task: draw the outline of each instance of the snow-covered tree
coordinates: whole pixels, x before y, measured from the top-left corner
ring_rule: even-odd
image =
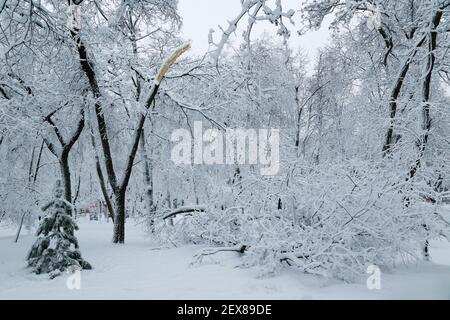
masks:
[[[68,211],[81,203],[103,200],[114,222],[113,242],[124,243],[126,218],[145,219],[153,237],[168,243],[202,243],[243,253],[244,265],[259,265],[271,272],[288,265],[309,273],[352,279],[364,272],[366,264],[393,265],[399,256],[418,259],[429,256],[429,240],[448,234],[449,224],[444,218],[444,202],[450,187],[450,115],[447,88],[450,82],[449,39],[449,0],[307,0],[294,3],[281,0],[241,0],[241,9],[219,36],[210,32],[210,52],[198,57],[183,55],[188,48],[178,34],[181,23],[176,0],[40,0],[8,0],[0,6],[0,221],[31,228],[36,218],[35,212],[56,170],[60,171]],[[226,130],[244,128],[280,128],[280,170],[277,176],[260,176],[256,165],[176,165],[171,157],[171,133],[180,128],[191,134],[196,121],[202,121],[205,129]],[[268,31],[259,40],[251,36],[256,24],[272,25],[285,41],[293,32],[308,32],[324,25],[324,21],[331,21],[332,41],[318,52],[312,73],[305,72],[306,58]],[[226,46],[235,31],[244,28],[243,42],[227,52]]]
[[[28,265],[34,273],[39,274],[48,273],[51,279],[56,277],[71,267],[81,270],[87,270],[92,269],[92,266],[82,258],[75,232],[79,228],[71,216],[71,211],[72,205],[64,199],[64,189],[60,180],[57,180],[53,193],[53,199],[41,209],[46,213],[39,226],[36,232],[38,238],[32,247],[27,257]]]

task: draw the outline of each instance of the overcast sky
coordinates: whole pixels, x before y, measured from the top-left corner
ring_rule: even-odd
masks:
[[[193,41],[193,53],[198,54],[204,53],[208,47],[208,33],[211,28],[217,30],[215,35],[217,39],[220,35],[218,27],[219,24],[226,28],[228,25],[227,21],[235,18],[240,11],[240,0],[179,0],[179,7],[180,13],[183,18],[183,25],[182,33],[185,38]],[[290,46],[295,49],[301,47],[310,58],[313,61],[318,48],[326,44],[329,40],[330,36],[327,28],[323,28],[316,32],[311,32],[306,35],[301,37],[297,35],[295,26],[291,26],[292,33],[292,37],[290,41]],[[253,38],[265,30],[271,34],[276,35],[276,31],[273,25],[266,22],[260,22],[253,35]],[[299,0],[284,0],[285,11],[291,9],[298,9]],[[239,30],[232,39],[235,41],[241,40],[242,30]],[[298,13],[295,20],[300,18]],[[246,23],[246,19],[242,21]]]

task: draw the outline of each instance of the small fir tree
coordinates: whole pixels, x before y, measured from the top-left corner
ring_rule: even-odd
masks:
[[[71,216],[72,205],[63,198],[64,192],[61,181],[57,180],[54,192],[54,199],[41,209],[47,213],[45,217],[41,222],[37,230],[36,235],[38,238],[29,253],[27,258],[29,267],[37,274],[48,273],[51,278],[55,278],[70,267],[87,270],[92,269],[91,265],[86,261],[82,259],[77,240],[73,232],[79,228]]]

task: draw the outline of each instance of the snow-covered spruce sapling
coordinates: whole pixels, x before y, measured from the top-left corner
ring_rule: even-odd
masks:
[[[41,209],[47,213],[45,217],[41,222],[37,230],[36,234],[38,238],[29,253],[27,258],[29,267],[37,274],[48,273],[51,279],[55,278],[70,267],[87,270],[92,269],[91,265],[83,259],[79,250],[78,242],[73,232],[79,228],[70,214],[72,206],[69,202],[64,199],[64,189],[60,180],[57,180],[52,200]]]

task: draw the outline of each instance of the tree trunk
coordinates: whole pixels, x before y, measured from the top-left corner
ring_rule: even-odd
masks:
[[[60,165],[61,175],[63,183],[65,193],[65,200],[69,202],[70,203],[72,203],[71,182],[71,177],[69,163],[69,153],[67,152],[63,152],[60,159]]]
[[[117,244],[125,244],[125,230],[126,208],[126,194],[125,190],[120,190],[116,196],[115,201],[116,213],[114,221],[114,227],[113,242]]]
[[[397,78],[394,88],[391,94],[390,103],[390,122],[388,130],[386,136],[386,140],[382,151],[384,157],[390,154],[394,145],[394,133],[395,121],[397,116],[398,104],[398,100],[400,96],[404,83],[406,77],[410,69],[411,63],[414,58],[417,54],[418,50],[424,43],[426,39],[424,35],[414,48],[409,56],[404,63]]]
[[[113,208],[111,200],[109,197],[103,172],[100,161],[100,157],[99,157],[95,140],[94,132],[92,127],[90,124],[91,143],[94,153],[96,165],[96,170],[101,190],[104,199],[108,210],[108,215],[112,220],[114,223],[115,215],[114,208]]]
[[[40,165],[42,157],[43,150],[45,143],[43,139],[42,141],[38,157],[35,169],[33,176],[33,183],[36,183],[40,167]]]
[[[112,220],[114,223],[115,215],[114,208],[113,208],[111,200],[108,195],[108,194],[104,177],[101,167],[100,162],[96,161],[96,166],[97,176],[98,176],[102,194],[106,204],[108,211],[108,215]]]
[[[155,210],[154,204],[153,189],[153,164],[152,160],[148,155],[145,137],[145,132],[143,130],[140,142],[141,144],[141,150],[143,159],[144,169],[144,181],[146,189],[146,208],[151,222],[151,226],[153,226]]]
[[[33,187],[32,188],[34,191],[34,186],[36,182],[38,176],[40,165],[42,154],[44,144],[43,140],[39,152],[35,169],[33,174],[33,167],[35,152],[33,147],[32,158],[30,162],[30,166],[28,180],[28,184]],[[30,211],[24,212],[21,218],[20,224],[16,233],[15,242],[16,243],[18,242],[23,225],[25,218],[30,212],[28,212]],[[1,216],[0,217],[0,221],[6,213],[6,212]]]
[[[414,167],[410,171],[410,179],[413,179],[417,173],[418,169],[422,166],[422,162],[429,139],[430,133],[432,128],[431,109],[431,105],[430,101],[431,97],[431,93],[432,79],[436,63],[435,51],[437,47],[437,42],[438,34],[437,30],[441,22],[443,15],[443,10],[438,10],[435,15],[432,22],[432,29],[429,38],[429,47],[427,67],[427,73],[423,85],[423,108],[422,112],[423,114],[422,125],[423,133],[418,143],[419,149],[419,154]],[[430,259],[429,250],[429,242],[427,239],[423,249],[424,259],[428,261]],[[429,227],[425,224],[425,228],[428,232]]]
[[[58,158],[60,166],[61,176],[62,181],[64,186],[64,196],[65,200],[72,204],[71,181],[70,169],[69,164],[69,155],[74,145],[80,137],[84,129],[85,123],[85,113],[83,108],[81,108],[80,113],[80,119],[77,126],[76,130],[73,135],[67,143],[63,136],[60,130],[52,119],[52,117],[56,111],[47,116],[44,120],[52,126],[60,144],[60,150],[57,150],[53,144],[44,138],[45,144],[46,142],[48,148],[54,156]],[[70,209],[70,215],[72,212]]]
[[[17,243],[19,239],[20,235],[23,225],[25,218],[29,213],[30,212],[24,212],[22,215],[21,220],[16,234],[15,241],[13,242]]]
[[[432,79],[436,63],[435,51],[437,47],[437,35],[438,37],[437,29],[439,26],[443,15],[443,11],[439,10],[435,15],[432,22],[432,29],[429,36],[429,47],[427,67],[427,74],[424,80],[423,87],[423,96],[422,119],[422,129],[424,133],[421,136],[417,144],[419,149],[419,153],[414,166],[411,168],[408,180],[414,178],[422,164],[422,159],[424,156],[432,127],[431,110],[431,105],[430,101],[431,97],[431,93]]]
[[[6,211],[2,211],[0,214],[0,224],[2,220],[6,215]]]

